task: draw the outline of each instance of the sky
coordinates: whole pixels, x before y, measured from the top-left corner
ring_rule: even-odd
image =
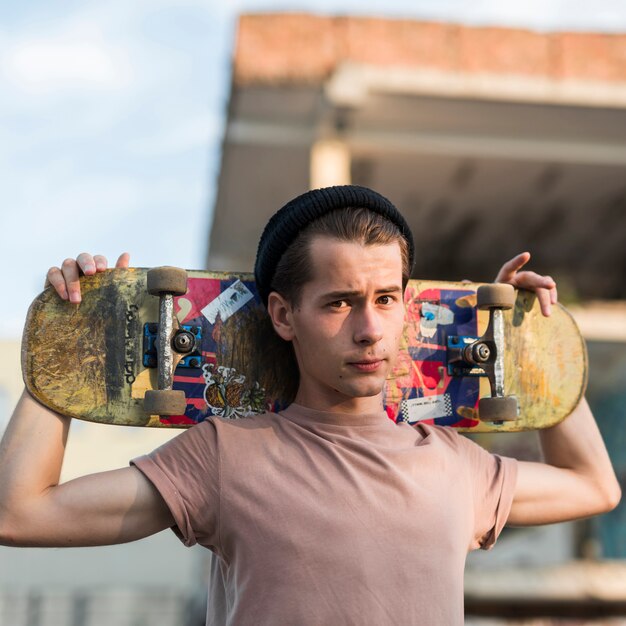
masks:
[[[47,269],[83,251],[104,254],[113,260],[123,251],[130,251],[132,264],[144,267],[169,264],[191,269],[202,268],[206,254],[226,110],[237,15],[242,12],[306,11],[330,14],[358,14],[522,27],[540,30],[585,30],[626,33],[626,1],[598,0],[592,3],[570,0],[384,0],[294,0],[277,3],[270,0],[94,0],[49,2],[26,0],[0,5],[0,275],[7,295],[0,310],[0,339],[19,338],[28,305],[41,289]]]

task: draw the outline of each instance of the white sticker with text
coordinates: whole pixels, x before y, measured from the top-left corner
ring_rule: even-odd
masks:
[[[402,420],[411,424],[420,421],[428,419],[435,419],[444,417],[448,417],[452,415],[452,408],[451,399],[449,394],[416,398],[402,401],[401,406]]]
[[[254,297],[251,291],[239,280],[237,280],[217,297],[202,309],[202,314],[208,319],[211,324],[215,324],[218,314],[223,323]]]

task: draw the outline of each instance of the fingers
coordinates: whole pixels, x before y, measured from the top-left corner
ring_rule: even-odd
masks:
[[[555,281],[549,276],[543,276],[531,271],[525,271],[516,274],[514,284],[516,287],[526,289],[535,292],[539,301],[541,311],[543,315],[547,317],[551,314],[551,306],[557,303],[557,290]]]
[[[534,272],[526,271],[516,274],[513,285],[516,287],[525,289],[535,292],[539,301],[541,311],[543,315],[547,317],[551,314],[551,306],[556,304],[558,300],[558,296],[556,284],[552,277],[540,275]]]
[[[556,282],[552,277],[548,276],[544,276],[544,287],[547,292],[547,296],[546,301],[551,305],[555,305],[558,300],[558,295]],[[549,313],[546,314],[542,308],[542,312],[544,312],[544,315],[549,315]]]
[[[45,286],[52,286],[57,292],[62,299],[72,302],[80,302],[80,289],[78,281],[79,271],[77,261],[68,257],[62,264],[61,268],[57,267],[51,267],[48,272],[46,277]]]
[[[556,284],[550,276],[544,277],[553,283],[551,288],[544,289],[540,290],[548,293],[545,297],[545,305],[541,298],[539,298],[541,310],[543,315],[547,317],[551,314],[551,306],[557,304],[558,296]]]
[[[128,268],[129,266],[130,257],[129,253],[125,252],[119,256],[115,266],[117,268]]]
[[[539,302],[541,311],[544,316],[548,317],[551,313],[551,304],[550,291],[546,289],[537,289],[535,292]]]
[[[531,256],[529,252],[524,252],[517,255],[505,263],[503,264],[496,277],[495,282],[511,283],[515,277],[517,272],[529,261]]]
[[[81,299],[79,277],[79,265],[74,259],[68,258],[62,263],[61,270],[69,297],[69,301],[72,303],[79,303]],[[92,273],[96,270],[94,265],[94,270],[89,273]]]
[[[523,252],[505,263],[500,270],[496,278],[496,282],[508,283],[517,288],[527,289],[536,293],[542,314],[547,317],[551,314],[551,307],[557,303],[558,297],[556,285],[555,281],[549,276],[543,276],[531,271],[519,271],[530,259],[530,252]]]
[[[63,300],[68,300],[72,303],[81,303],[81,295],[79,278],[81,274],[89,276],[107,269],[108,263],[107,258],[102,255],[92,255],[88,253],[80,253],[76,259],[68,258],[62,263],[61,267],[51,267],[46,276],[45,286],[52,286]],[[120,268],[124,268],[128,267],[130,258],[128,253],[123,253],[117,260],[116,267]]]
[[[107,269],[108,263],[108,262],[107,258],[102,255],[94,255],[93,259],[95,263],[97,273],[98,272],[103,271]]]
[[[556,285],[554,285],[554,288],[550,289],[550,301],[552,304],[556,304],[559,300],[559,293],[557,290]]]
[[[549,276],[543,276],[531,271],[524,271],[516,274],[515,277],[515,286],[521,288],[533,291],[540,289],[544,289],[549,290],[556,289],[556,282]]]
[[[47,271],[46,279],[44,287],[52,286],[57,292],[60,297],[64,300],[68,300],[68,294],[66,285],[61,270],[57,267],[52,267]]]

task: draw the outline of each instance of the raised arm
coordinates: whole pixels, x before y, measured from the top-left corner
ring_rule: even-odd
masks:
[[[570,416],[554,427],[538,431],[545,463],[519,462],[517,485],[508,523],[514,525],[531,525],[558,522],[599,514],[615,508],[621,499],[621,490],[599,430],[587,402],[583,399]],[[544,315],[550,316],[552,306],[557,302],[556,284],[551,277],[520,270],[530,260],[530,254],[525,251],[504,264],[497,275],[496,281],[535,291]]]
[[[57,415],[40,405],[25,392],[16,407],[0,446],[0,544],[17,546],[83,546],[122,543],[148,536],[173,525],[173,519],[161,496],[138,469],[131,467],[89,475],[59,485],[59,479],[70,422],[69,418]]]
[[[529,525],[559,522],[604,513],[616,507],[621,499],[621,490],[599,430],[587,403],[584,399],[570,416],[554,427],[540,431],[540,439],[545,463],[519,462],[517,484],[508,523],[514,525]]]
[[[59,479],[71,419],[56,414],[42,406],[24,392],[13,414],[0,445],[0,544],[20,546],[78,546],[122,543],[148,536],[173,525],[174,521],[161,496],[140,471],[133,467],[89,475],[59,485]],[[91,255],[79,255],[79,262],[65,261],[62,268],[52,268],[48,273],[48,280],[65,298],[75,302],[81,301],[77,290],[79,270],[87,274],[106,269],[106,259],[98,258],[99,268]],[[128,255],[121,255],[117,267],[128,266]]]

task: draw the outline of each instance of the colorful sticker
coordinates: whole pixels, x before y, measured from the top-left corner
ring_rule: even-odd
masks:
[[[236,280],[233,284],[224,291],[216,298],[203,308],[201,312],[208,320],[211,324],[215,324],[218,315],[223,323],[232,315],[248,302],[255,297],[252,293],[240,280]]]
[[[402,401],[401,406],[401,412],[402,420],[411,424],[421,421],[452,416],[452,402],[449,394],[447,394],[415,398]]]
[[[448,325],[454,322],[454,313],[449,309],[433,303],[423,302],[421,308],[420,332],[425,337],[432,338],[435,334],[439,325]]]
[[[265,410],[265,391],[256,381],[252,387],[246,385],[246,378],[234,369],[221,366],[216,367],[212,364],[205,364],[202,369],[206,385],[204,392],[205,401],[213,415],[234,419],[254,414],[261,413]]]

